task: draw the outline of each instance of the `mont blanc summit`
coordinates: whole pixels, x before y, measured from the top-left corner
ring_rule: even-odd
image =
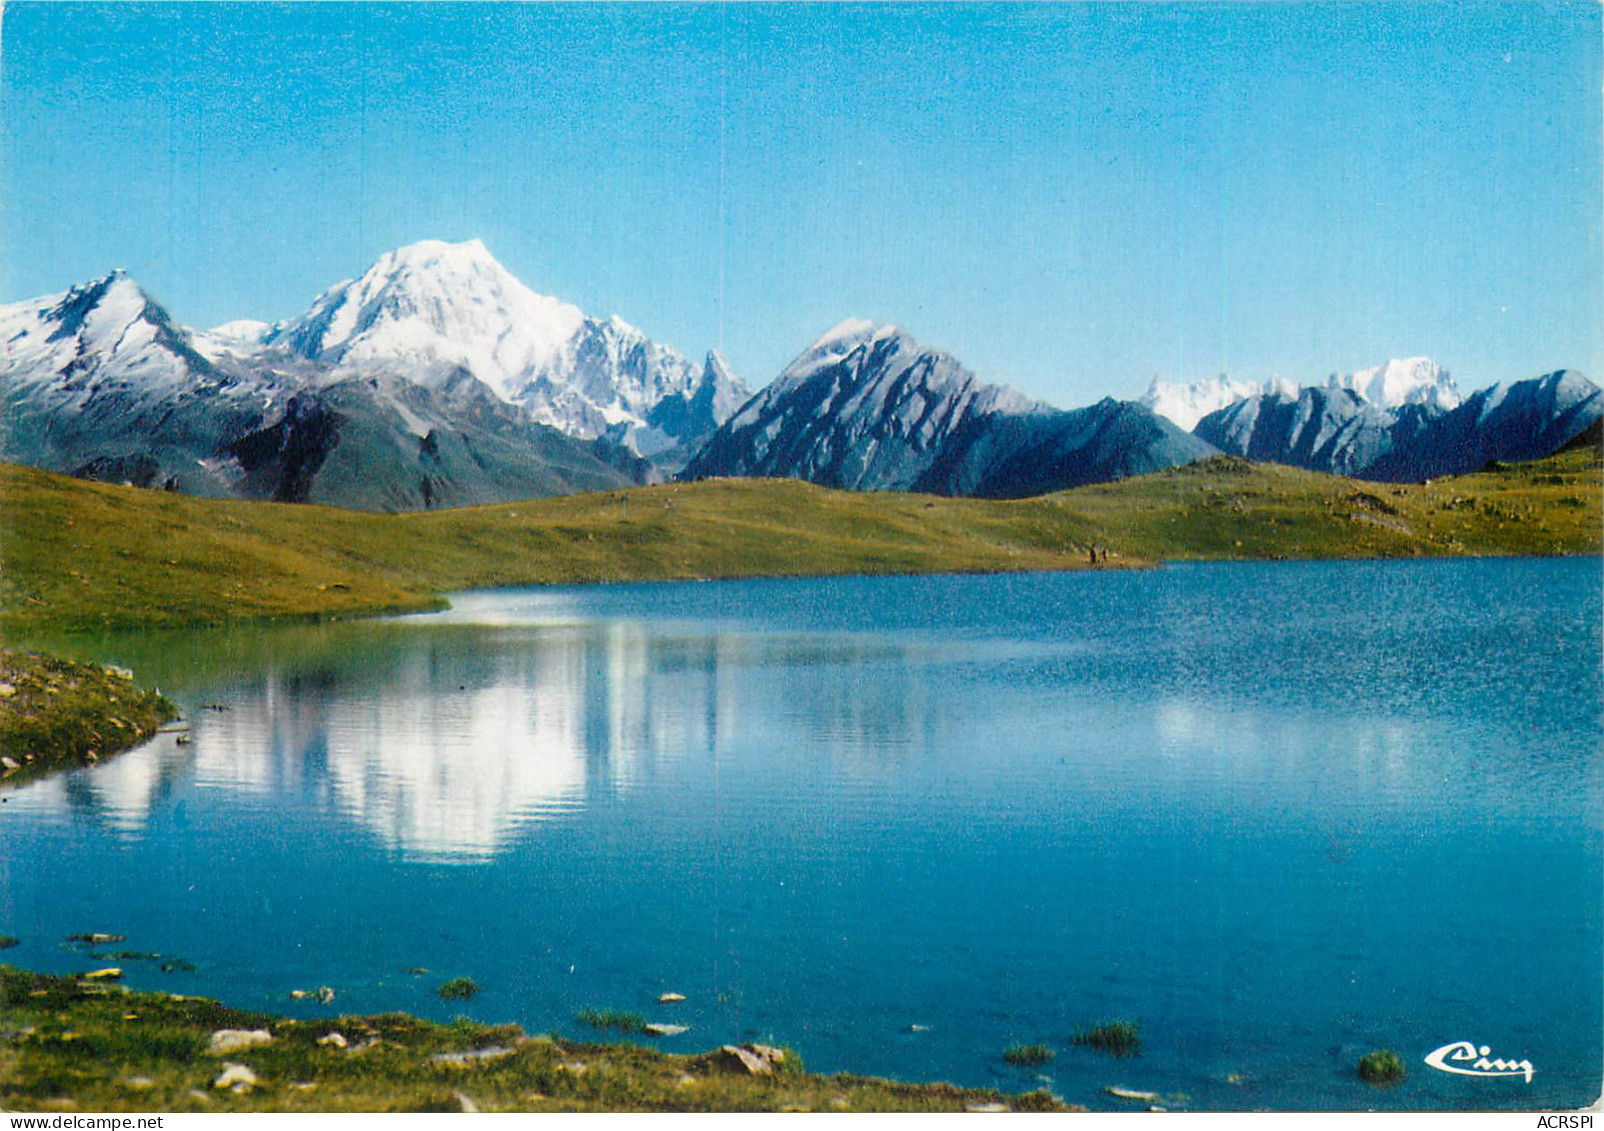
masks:
[[[341,281],[318,296],[307,311],[266,339],[342,373],[401,362],[419,384],[442,379],[458,368],[465,369],[507,401],[513,401],[535,371],[560,363],[564,349],[586,321],[579,308],[533,292],[505,270],[478,240],[453,244],[431,239],[383,254],[360,277]]]
[[[706,422],[687,409],[699,394],[715,411],[745,398],[745,386],[723,364],[700,366],[616,316],[593,318],[572,304],[534,292],[506,270],[477,239],[459,243],[424,241],[384,254],[358,279],[342,281],[319,296],[305,314],[266,337],[341,374],[398,368],[420,384],[435,385],[465,371],[505,402],[526,408],[531,419],[585,440],[608,436],[644,454],[657,454],[700,437],[663,425],[716,427],[723,417]],[[652,417],[666,401],[670,409]]]

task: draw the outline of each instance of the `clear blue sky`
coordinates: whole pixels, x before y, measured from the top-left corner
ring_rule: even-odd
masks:
[[[46,5],[10,2],[0,32],[0,301],[32,297],[123,265],[186,324],[297,315],[323,287],[359,271],[384,250],[423,238],[480,238],[524,282],[601,315],[616,313],[693,356],[716,344],[758,386],[818,334],[847,315],[897,322],[990,378],[1065,406],[1139,394],[1149,378],[1282,374],[1307,381],[1395,356],[1433,354],[1468,388],[1568,365],[1604,378],[1599,4],[919,6]]]

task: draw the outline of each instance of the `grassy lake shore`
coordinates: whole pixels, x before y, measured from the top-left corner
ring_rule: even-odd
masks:
[[[1604,543],[1604,465],[1596,445],[1581,445],[1542,459],[1416,485],[1376,484],[1222,456],[1142,477],[1015,501],[838,491],[791,480],[714,480],[439,511],[377,514],[316,506],[206,499],[80,480],[0,463],[0,638],[31,632],[186,626],[242,621],[362,616],[442,607],[446,591],[499,586],[714,578],[1088,569],[1091,546],[1106,548],[1109,566],[1135,566],[1166,559],[1229,560],[1598,553]]]
[[[101,979],[53,977],[0,965],[0,1107],[13,1112],[95,1111],[857,1111],[1074,1110],[1041,1091],[1021,1096],[941,1084],[906,1084],[864,1076],[808,1074],[791,1052],[766,1075],[751,1075],[731,1054],[672,1055],[632,1044],[596,1044],[525,1034],[515,1026],[488,1026],[465,1019],[443,1025],[402,1014],[299,1020],[236,1011],[209,999],[129,990]],[[272,1040],[215,1052],[213,1035],[222,1029],[268,1033]]]
[[[92,764],[132,748],[152,736],[162,724],[179,716],[178,706],[159,692],[138,687],[130,675],[94,664],[74,662],[47,655],[0,649],[0,789],[21,785],[63,769]]]

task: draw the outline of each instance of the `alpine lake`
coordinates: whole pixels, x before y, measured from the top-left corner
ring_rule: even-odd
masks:
[[[42,640],[61,654],[125,666],[181,703],[189,725],[106,763],[0,793],[0,930],[22,939],[4,961],[52,973],[94,965],[70,933],[123,934],[125,982],[297,1017],[397,1010],[597,1039],[580,1011],[622,1010],[688,1030],[642,1041],[679,1053],[750,1039],[795,1047],[810,1069],[1053,1093],[1090,1108],[1134,1108],[1105,1087],[1155,1092],[1162,1107],[1198,1109],[1524,1109],[1586,1106],[1598,1097],[1604,1056],[1604,771],[1603,572],[1599,558],[1175,565],[1149,571],[672,583],[458,593],[444,614],[327,624]],[[1533,1070],[1479,1077],[1434,1069],[1425,1057],[1460,1040]],[[1115,1019],[1137,1025],[1139,1055],[1112,1058],[1071,1038]],[[1408,1076],[1385,1090],[1359,1080],[1356,1064],[1371,1049],[1395,1049]],[[1047,1045],[1057,1056],[1033,1067],[1004,1061],[1011,1044]],[[442,1001],[437,986],[462,976],[483,988],[471,1001]]]

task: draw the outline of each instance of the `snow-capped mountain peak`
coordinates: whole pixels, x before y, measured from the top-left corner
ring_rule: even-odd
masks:
[[[1394,360],[1350,374],[1331,374],[1324,383],[1326,388],[1348,390],[1375,407],[1389,409],[1415,403],[1447,411],[1459,405],[1463,399],[1449,373],[1427,357]],[[1155,377],[1140,400],[1151,409],[1190,432],[1206,416],[1244,400],[1261,395],[1298,399],[1303,387],[1298,383],[1275,375],[1263,382],[1240,380],[1223,375],[1189,384],[1165,382]]]
[[[240,319],[218,325],[208,330],[189,330],[190,345],[199,353],[214,362],[230,356],[247,356],[261,349],[275,333],[282,329],[282,324],[273,324],[251,319]]]
[[[267,337],[276,328],[273,324],[251,319],[240,319],[217,325],[206,332],[222,340],[237,342],[243,344],[259,342]]]
[[[788,385],[805,381],[814,374],[835,364],[861,347],[871,347],[891,339],[897,339],[917,353],[924,348],[894,324],[882,324],[859,318],[846,318],[817,339],[782,371],[775,384]]]
[[[56,294],[0,307],[0,375],[20,385],[52,385],[54,396],[66,402],[80,400],[107,382],[144,393],[184,384],[208,369],[208,363],[190,348],[185,333],[173,323],[168,313],[120,268],[103,277]]]
[[[102,278],[73,288],[62,294],[48,310],[40,312],[43,319],[53,322],[52,340],[59,341],[69,337],[81,339],[88,350],[136,349],[153,339],[158,320],[165,323],[165,317],[153,319],[146,316],[152,305],[148,294],[120,267]],[[131,330],[136,336],[132,341],[128,336]]]
[[[806,353],[829,351],[841,353],[850,352],[856,345],[874,335],[880,328],[875,322],[857,318],[847,318],[836,324],[812,343]]]
[[[742,380],[732,369],[719,351],[710,349],[705,358],[701,380],[697,390],[696,399],[707,401],[708,413],[715,427],[734,414],[750,396],[750,392]]]
[[[1222,374],[1213,378],[1188,384],[1164,382],[1155,377],[1139,401],[1186,431],[1191,431],[1203,417],[1237,402],[1255,396],[1290,388],[1292,395],[1296,396],[1297,386],[1274,377],[1267,383],[1238,380]]]
[[[669,410],[653,421],[654,412],[666,399],[688,400],[701,385],[702,370],[672,348],[654,341],[618,315],[594,319],[572,304],[532,291],[502,266],[479,239],[455,244],[428,239],[384,254],[358,278],[340,283],[321,294],[304,316],[268,334],[264,344],[284,347],[326,367],[334,378],[367,371],[399,372],[424,385],[450,386],[464,373],[486,385],[500,400],[519,407],[532,420],[584,439],[606,436],[635,450],[665,449],[693,438],[662,424],[671,417],[687,428],[703,417]],[[711,412],[745,390],[726,370],[726,396],[708,398]]]
[[[1403,359],[1392,359],[1380,365],[1348,374],[1334,374],[1327,378],[1327,387],[1350,389],[1370,403],[1382,408],[1397,408],[1407,404],[1420,404],[1446,410],[1456,407],[1464,400],[1449,372],[1426,356]]]
[[[530,290],[498,263],[478,239],[454,244],[430,239],[385,253],[358,279],[345,281],[320,294],[309,311],[270,338],[307,357],[345,369],[399,362],[420,373],[468,370],[505,400],[512,401],[534,373],[557,362],[586,319],[579,308]]]

